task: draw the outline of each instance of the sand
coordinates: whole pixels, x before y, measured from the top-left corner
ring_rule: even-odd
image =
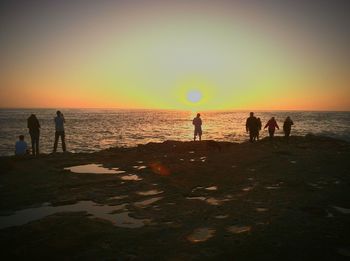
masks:
[[[2,247],[2,257],[27,259],[158,260],[309,260],[317,259],[338,260],[349,258],[350,248],[350,144],[344,141],[309,135],[305,137],[291,137],[289,142],[278,136],[271,143],[267,138],[257,143],[235,143],[208,141],[196,142],[167,141],[163,143],[151,143],[132,148],[114,148],[90,154],[57,153],[33,158],[0,157],[0,199],[0,236]],[[88,164],[106,168],[105,174],[72,173],[68,168]]]

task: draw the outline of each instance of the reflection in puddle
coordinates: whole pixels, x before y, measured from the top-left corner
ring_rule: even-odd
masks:
[[[320,184],[312,183],[306,183],[309,185],[314,188],[319,189],[323,189],[323,187],[321,186],[318,185]]]
[[[228,231],[232,233],[237,234],[243,233],[251,231],[251,227],[249,226],[231,226],[227,228]]]
[[[122,196],[118,196],[110,197],[109,200],[115,200],[124,199],[128,197],[128,195],[120,195]]]
[[[218,199],[211,197],[207,198],[205,197],[199,196],[197,197],[186,197],[186,199],[193,200],[199,200],[204,201],[209,204],[212,205],[216,205],[214,206],[220,205],[224,202],[232,200],[230,199]]]
[[[276,185],[268,186],[264,187],[267,189],[271,190],[275,190],[280,189],[280,187],[277,183]]]
[[[138,166],[137,165],[133,166],[134,169],[141,170],[147,168],[147,166],[142,165]]]
[[[197,196],[199,197],[186,197],[187,199],[194,200],[200,200],[204,201],[207,199],[204,197]]]
[[[340,207],[334,206],[333,207],[334,209],[343,214],[350,214],[350,209]]]
[[[264,212],[268,211],[268,208],[256,208],[256,211],[259,212]]]
[[[199,189],[200,189],[204,188],[200,186],[198,187],[194,187],[196,188],[192,189],[192,193],[193,192]]]
[[[208,204],[213,205],[221,205],[223,201],[227,201],[226,200],[222,200],[216,199],[212,197],[210,199],[209,197],[206,201]]]
[[[247,188],[243,188],[242,191],[247,192],[251,191],[251,189],[252,191],[254,187],[245,187]]]
[[[23,225],[30,222],[41,219],[45,217],[56,213],[65,212],[86,212],[92,216],[92,218],[97,218],[110,221],[114,225],[119,227],[132,228],[140,228],[151,221],[147,219],[136,219],[129,216],[129,212],[115,213],[117,211],[124,210],[126,204],[116,205],[118,206],[99,205],[94,202],[90,201],[80,201],[75,204],[59,206],[54,207],[45,205],[41,207],[36,208],[32,208],[16,211],[13,215],[7,216],[0,216],[0,229],[12,226],[18,226]]]
[[[199,228],[195,230],[193,230],[195,231],[186,238],[189,240],[189,241],[194,243],[203,242],[209,239],[214,236],[215,231],[214,229],[208,228]]]
[[[205,188],[206,190],[213,191],[217,190],[219,188],[216,186],[213,186]]]
[[[125,173],[125,171],[120,170],[117,168],[105,168],[101,165],[103,164],[85,164],[87,165],[82,165],[64,168],[66,170],[68,170],[74,173],[94,174],[118,174]]]
[[[137,207],[143,208],[148,206],[162,199],[164,197],[157,197],[153,198],[137,202],[136,202],[133,204]]]
[[[214,217],[217,219],[224,219],[229,217],[229,215],[218,215]]]
[[[160,194],[164,192],[163,191],[155,190],[151,190],[147,191],[143,191],[137,192],[135,193],[142,196],[147,196]]]
[[[130,174],[128,175],[122,176],[121,179],[127,181],[139,181],[143,179],[138,176],[134,174]]]

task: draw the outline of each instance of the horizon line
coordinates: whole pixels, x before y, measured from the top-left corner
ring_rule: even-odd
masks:
[[[284,112],[282,111],[289,112],[350,112],[350,110],[337,110],[329,109],[331,110],[321,109],[212,109],[206,110],[184,109],[173,109],[169,108],[165,109],[155,108],[129,108],[107,107],[59,107],[61,108],[55,107],[0,107],[0,110],[45,110],[43,109],[50,110],[58,110],[56,109],[65,110],[103,110],[121,110],[128,111],[126,110],[145,111],[184,111],[213,112],[231,112],[236,111],[249,112],[253,111],[254,112],[264,112],[273,111]]]

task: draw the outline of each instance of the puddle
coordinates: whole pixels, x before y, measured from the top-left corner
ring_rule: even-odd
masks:
[[[207,199],[204,197],[199,196],[197,197],[186,197],[186,199],[193,200],[200,200],[204,201]]]
[[[199,200],[204,201],[210,205],[216,205],[214,206],[220,205],[224,202],[232,200],[230,199],[217,199],[212,197],[208,198],[202,197],[203,196],[199,196],[197,197],[186,197],[186,199],[193,200]]]
[[[109,200],[115,200],[124,199],[128,197],[128,195],[123,195],[119,196],[114,196],[109,198]]]
[[[185,160],[181,158],[178,160],[183,161]]]
[[[137,161],[138,164],[142,164],[144,162],[142,161]]]
[[[106,168],[101,165],[103,164],[85,164],[87,165],[82,165],[64,168],[64,170],[68,170],[73,173],[96,174],[118,174],[125,173],[125,171],[120,170],[117,168]]]
[[[213,205],[221,205],[222,203],[223,202],[228,200],[221,200],[214,198],[210,197],[212,198],[208,198],[206,201],[208,204]]]
[[[268,186],[264,188],[267,188],[265,189],[273,190],[280,189],[280,187],[272,186]]]
[[[151,190],[147,191],[140,191],[135,193],[142,196],[147,196],[160,194],[164,192],[163,191],[155,190]]]
[[[228,231],[235,234],[239,234],[251,231],[251,227],[249,226],[231,226],[227,228]]]
[[[225,219],[229,217],[229,215],[218,215],[214,217],[217,219]]]
[[[36,220],[39,220],[47,216],[63,212],[85,212],[93,216],[89,218],[98,218],[110,221],[114,225],[119,227],[132,228],[140,228],[151,221],[147,219],[139,219],[133,218],[129,216],[129,212],[115,213],[117,211],[124,210],[126,205],[127,204],[115,205],[117,206],[101,205],[96,203],[92,201],[81,201],[74,204],[53,207],[55,206],[48,205],[50,206],[44,205],[41,207],[36,208],[32,208],[16,211],[13,215],[5,216],[0,216],[0,229],[13,226],[18,226],[23,225]]]
[[[197,190],[205,188],[201,186],[197,186],[199,187],[194,187],[196,188],[192,189],[192,193],[193,192]]]
[[[278,183],[270,186],[266,186],[265,188],[270,190],[274,190],[282,188],[279,186],[285,183],[281,182],[280,182]]]
[[[290,163],[294,164],[298,163],[295,161],[290,161]]]
[[[199,228],[195,230],[194,229],[193,233],[188,236],[187,239],[188,240],[193,243],[197,243],[206,241],[212,237],[214,236],[215,230],[210,228]]]
[[[147,168],[147,166],[142,165],[138,166],[136,165],[132,167],[137,170],[141,170]]]
[[[194,162],[196,160],[194,159],[190,159],[190,162]]]
[[[137,207],[143,208],[148,206],[162,199],[164,197],[157,197],[153,198],[137,202],[136,202],[133,204]]]
[[[219,188],[216,186],[213,186],[205,188],[207,190],[211,191],[215,191]]]
[[[121,179],[127,181],[139,181],[143,179],[141,178],[137,175],[133,174],[129,174],[129,175],[122,176]]]
[[[268,208],[256,208],[256,211],[259,212],[265,212],[269,210]]]
[[[190,154],[196,153],[193,151],[189,151]]]
[[[340,207],[334,206],[333,207],[334,209],[343,214],[350,214],[350,209]]]
[[[251,191],[251,189],[252,191],[254,187],[245,187],[247,188],[243,188],[242,191],[247,192]]]

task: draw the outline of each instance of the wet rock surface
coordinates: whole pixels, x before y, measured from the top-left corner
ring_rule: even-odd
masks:
[[[0,237],[4,251],[2,256],[8,259],[46,259],[54,257],[58,259],[90,259],[153,260],[267,260],[344,260],[349,257],[350,199],[350,147],[348,143],[323,137],[308,136],[304,137],[291,137],[288,143],[278,136],[272,144],[268,139],[254,144],[247,143],[239,144],[212,141],[192,142],[167,141],[163,143],[152,143],[132,148],[114,148],[91,154],[58,153],[54,155],[42,155],[38,158],[0,157],[0,180]],[[71,167],[84,166],[83,168],[72,168],[79,173],[73,173]]]

